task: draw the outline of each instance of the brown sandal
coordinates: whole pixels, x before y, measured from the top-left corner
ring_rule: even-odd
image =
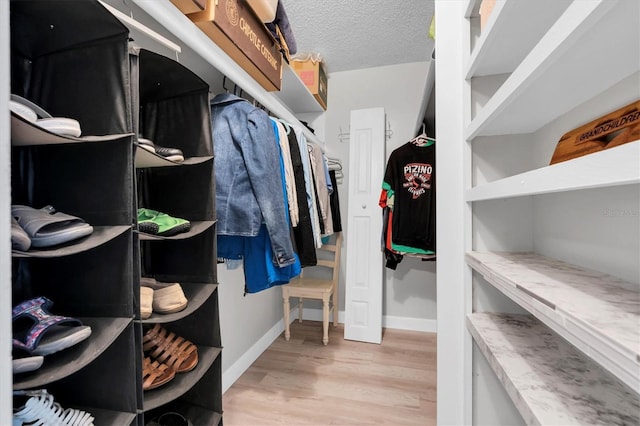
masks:
[[[176,373],[173,369],[157,361],[153,361],[148,357],[144,357],[143,362],[143,389],[144,391],[156,388],[165,384],[174,378]]]
[[[146,332],[143,338],[143,349],[149,356],[173,369],[178,373],[191,371],[197,365],[198,361],[197,347],[193,343],[166,330],[158,324],[156,324]]]

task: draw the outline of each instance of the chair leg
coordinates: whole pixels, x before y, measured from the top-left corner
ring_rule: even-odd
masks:
[[[330,298],[326,297],[323,300],[323,344],[326,345],[328,344],[328,334],[329,312],[329,299]]]
[[[333,323],[334,327],[337,327],[339,318],[338,319],[339,305],[338,290],[337,285],[332,295],[333,311]]]
[[[283,307],[284,313],[285,335],[285,340],[288,341],[290,340],[290,305],[289,298],[288,296],[284,297],[283,295]]]
[[[298,311],[298,317],[299,323],[302,323],[303,307],[303,298],[299,298]]]

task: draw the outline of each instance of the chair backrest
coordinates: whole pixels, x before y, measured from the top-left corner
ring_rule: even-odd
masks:
[[[332,244],[323,244],[321,248],[318,249],[318,251],[325,251],[331,253],[330,259],[318,258],[316,266],[320,266],[332,269],[332,282],[337,283],[339,278],[340,264],[341,251],[342,243],[342,232],[336,233],[335,242]],[[301,277],[304,275],[301,273]]]

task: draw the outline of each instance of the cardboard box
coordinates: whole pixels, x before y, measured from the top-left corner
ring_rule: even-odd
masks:
[[[257,17],[264,23],[269,23],[274,21],[276,14],[277,10],[278,0],[247,0],[247,2],[254,11]]]
[[[327,110],[327,94],[328,90],[327,77],[323,63],[319,61],[308,60],[306,61],[291,61],[290,65],[300,78],[310,92],[324,109]]]
[[[180,10],[185,14],[199,12],[205,9],[206,5],[206,0],[172,0],[172,3]]]
[[[282,78],[282,56],[278,44],[271,33],[259,19],[245,1],[241,0],[170,0],[180,10],[213,41],[260,84],[266,91],[280,91]],[[205,8],[200,10],[203,3]]]

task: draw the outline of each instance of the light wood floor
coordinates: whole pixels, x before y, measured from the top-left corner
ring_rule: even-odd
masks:
[[[290,342],[286,342],[282,334],[223,396],[223,419],[225,426],[242,425],[349,425],[375,424],[398,425],[436,425],[436,334],[385,329],[381,345],[344,340],[342,324],[335,328],[330,325],[328,347],[321,344],[322,331],[321,322],[304,321],[301,325],[296,321],[292,322]]]

